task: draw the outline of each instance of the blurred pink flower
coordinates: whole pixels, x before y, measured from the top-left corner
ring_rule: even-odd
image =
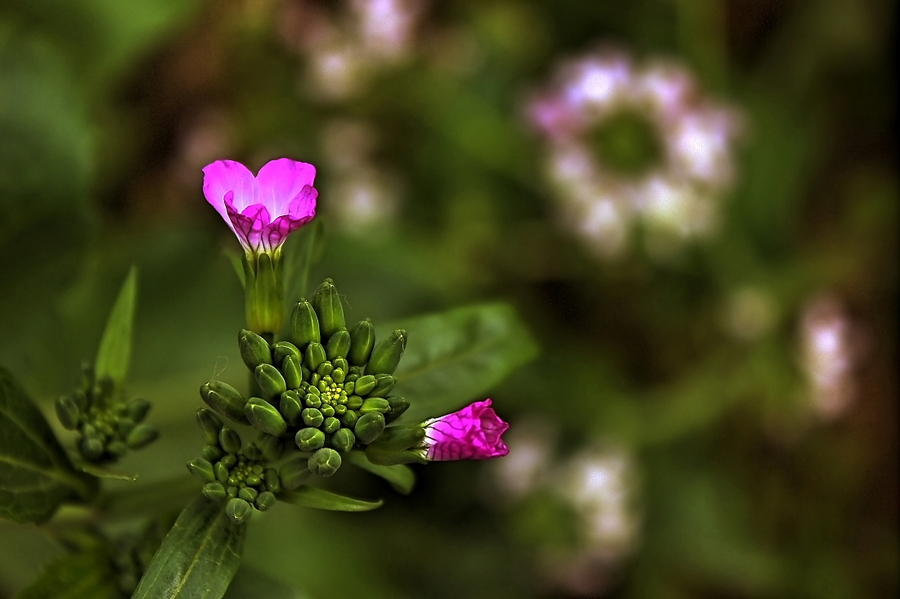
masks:
[[[491,407],[491,398],[474,403],[454,413],[424,422],[425,435],[424,444],[427,459],[437,461],[445,461],[467,459],[484,459],[505,456],[509,450],[500,437],[509,427],[508,423],[502,421]]]
[[[256,176],[241,163],[230,160],[216,161],[203,168],[204,177],[203,192],[207,200],[220,214],[235,234],[247,253],[271,252],[278,249],[290,233],[311,220],[315,215],[317,191],[313,186],[316,171],[314,165],[285,158],[280,158],[269,162],[261,168]]]

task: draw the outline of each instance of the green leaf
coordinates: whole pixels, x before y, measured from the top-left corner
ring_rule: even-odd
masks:
[[[377,329],[379,339],[383,338],[396,328],[405,328],[409,336],[408,344],[395,376],[398,382],[392,393],[406,397],[412,405],[398,422],[417,422],[454,411],[475,400],[484,399],[487,393],[517,368],[535,358],[538,352],[537,345],[511,306],[504,304],[485,304],[454,309],[447,312],[404,320]]]
[[[138,476],[137,474],[124,473],[111,470],[99,465],[86,462],[78,463],[77,466],[80,470],[97,478],[119,480],[132,482],[137,480]]]
[[[108,377],[112,379],[117,387],[121,388],[126,378],[131,355],[134,315],[137,290],[137,274],[136,267],[132,266],[124,282],[114,306],[109,316],[99,347],[95,366],[96,376],[100,379]]]
[[[225,512],[225,503],[209,500],[199,495],[181,513],[148,567],[131,599],[217,599],[223,596],[240,565],[246,534],[246,526],[233,524]]]
[[[98,486],[95,478],[75,470],[42,414],[5,368],[0,367],[0,517],[14,521],[42,523],[50,518],[61,502],[72,499],[93,497]]]
[[[93,551],[85,553],[70,554],[55,561],[46,567],[37,580],[20,592],[15,599],[117,599],[121,596],[116,574],[109,555],[102,551]]]
[[[378,508],[383,504],[382,500],[370,501],[353,498],[334,493],[320,488],[304,486],[296,490],[278,494],[278,499],[285,502],[312,508],[334,511],[356,512],[373,510]]]
[[[323,224],[321,218],[316,218],[311,223],[289,236],[283,247],[283,275],[286,303],[288,310],[302,297],[307,296],[310,271],[313,264],[318,261],[322,253],[324,244]]]
[[[384,479],[399,493],[406,495],[410,494],[415,484],[415,472],[409,467],[402,464],[391,466],[385,466],[373,464],[368,460],[363,452],[357,451],[352,451],[346,457],[348,462],[358,467]]]

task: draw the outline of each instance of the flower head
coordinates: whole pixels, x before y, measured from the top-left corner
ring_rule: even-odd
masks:
[[[291,232],[308,222],[314,217],[318,192],[313,186],[316,171],[313,165],[284,158],[267,162],[255,177],[242,163],[230,160],[221,160],[204,167],[203,193],[207,200],[220,214],[233,231],[248,254],[269,253],[277,250]]]
[[[423,441],[425,456],[428,460],[441,461],[468,459],[484,459],[508,455],[508,448],[500,437],[509,427],[508,423],[502,421],[491,407],[491,398],[474,403],[456,412],[427,421],[423,424],[425,431],[425,437]]]

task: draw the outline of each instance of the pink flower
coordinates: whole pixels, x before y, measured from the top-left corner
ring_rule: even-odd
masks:
[[[203,192],[207,200],[220,214],[235,234],[247,253],[271,252],[278,249],[290,233],[311,220],[315,215],[317,191],[313,186],[316,171],[313,165],[284,158],[269,162],[261,168],[256,176],[241,163],[230,160],[217,161],[203,168],[204,177]]]
[[[427,460],[442,461],[469,459],[484,459],[508,455],[509,450],[500,437],[510,426],[500,419],[491,407],[491,399],[473,403],[454,413],[424,422],[425,436],[423,443]]]

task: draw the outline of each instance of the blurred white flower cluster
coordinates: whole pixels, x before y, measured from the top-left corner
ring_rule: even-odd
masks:
[[[733,145],[741,129],[738,113],[703,96],[691,74],[683,67],[660,61],[637,64],[621,52],[608,50],[596,52],[562,65],[553,84],[532,98],[525,109],[528,121],[546,140],[546,173],[557,192],[565,222],[583,238],[593,252],[602,257],[616,256],[626,249],[634,223],[643,226],[649,251],[664,252],[675,242],[709,234],[715,227],[719,201],[732,184],[735,176]]]
[[[425,7],[424,0],[349,0],[332,6],[307,0],[291,0],[284,3],[278,22],[282,38],[289,48],[307,58],[307,89],[326,100],[340,101],[353,96],[365,89],[371,77],[380,70],[402,63],[410,57],[414,48],[417,28]]]
[[[543,576],[547,584],[579,596],[597,596],[612,585],[624,560],[634,552],[639,541],[641,520],[638,505],[637,473],[633,457],[623,448],[608,444],[593,446],[562,460],[555,453],[554,440],[548,432],[545,424],[524,422],[514,426],[506,436],[510,452],[505,458],[492,464],[491,478],[493,487],[499,486],[500,493],[491,493],[491,499],[516,502],[527,501],[529,497],[542,501],[558,501],[574,516],[577,540],[574,548],[546,547],[542,550]]]

